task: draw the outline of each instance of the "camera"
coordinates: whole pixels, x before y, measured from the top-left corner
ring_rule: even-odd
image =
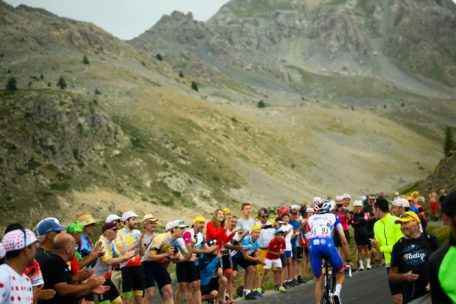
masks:
[[[211,240],[206,243],[210,246],[217,245],[217,240],[215,239],[213,239]]]

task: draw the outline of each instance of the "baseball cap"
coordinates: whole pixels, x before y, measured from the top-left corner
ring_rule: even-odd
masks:
[[[2,243],[0,243],[0,259],[4,258],[6,254],[6,252],[4,248]]]
[[[284,223],[284,222],[281,216],[278,216],[275,221],[279,223]]]
[[[398,198],[395,203],[396,205],[397,206],[407,208],[405,207],[410,207],[410,205],[407,199],[403,198]]]
[[[253,232],[261,230],[261,226],[259,225],[255,225],[251,228],[251,232]]]
[[[67,231],[69,233],[80,233],[82,232],[84,227],[81,223],[77,222],[74,222],[69,225],[68,224]]]
[[[102,232],[103,234],[106,230],[111,229],[115,231],[117,231],[117,224],[113,222],[107,222],[109,223],[105,223],[102,228]]]
[[[33,232],[28,229],[21,230],[17,229],[18,230],[13,230],[5,234],[2,240],[3,247],[6,252],[14,251],[23,249],[35,243],[39,242],[35,236]]]
[[[165,230],[168,231],[176,227],[185,228],[189,226],[187,225],[186,225],[184,221],[180,220],[177,220],[169,222],[165,225]]]
[[[415,212],[409,211],[407,211],[399,217],[399,219],[394,222],[397,224],[404,223],[412,221],[416,221],[416,222],[420,223],[420,220],[418,216]]]
[[[292,215],[298,215],[298,212],[296,210],[292,209],[290,213]]]
[[[193,220],[193,222],[194,224],[198,222],[205,222],[205,218],[201,216],[196,216]]]
[[[356,200],[353,204],[354,207],[358,207],[356,206],[361,207],[363,206],[363,202],[360,200]]]
[[[62,226],[56,218],[47,218],[42,220],[37,224],[36,229],[37,234],[41,236],[51,232],[58,232],[62,231],[66,229],[66,226]]]
[[[281,229],[276,229],[274,233],[274,235],[280,234],[280,233],[284,234],[284,231]]]
[[[82,224],[84,227],[89,225],[94,224],[97,222],[90,214],[86,214],[79,217],[78,222]]]
[[[335,198],[336,202],[338,202],[343,201],[344,197],[341,195],[337,195]]]
[[[300,210],[301,208],[301,206],[294,204],[295,205],[291,205],[290,209],[291,207],[291,210],[297,209]]]
[[[351,200],[351,198],[350,194],[344,194],[342,195],[343,199],[344,200]]]
[[[130,218],[134,217],[138,217],[138,215],[134,212],[130,210],[125,212],[122,215],[122,221],[125,221],[129,219]]]
[[[314,213],[314,209],[309,207],[309,208],[306,209],[306,213]]]
[[[231,215],[232,213],[232,211],[231,210],[227,208],[224,208],[222,209],[226,216],[227,215]]]
[[[118,220],[121,220],[121,217],[116,214],[111,214],[109,215],[108,215],[105,221],[105,223],[107,223]]]
[[[156,222],[159,220],[156,218],[151,214],[147,214],[143,216],[142,222],[148,221],[155,222]]]

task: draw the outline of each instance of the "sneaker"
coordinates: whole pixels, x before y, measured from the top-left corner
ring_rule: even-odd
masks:
[[[275,291],[279,291],[279,286],[278,285],[274,285],[274,289]]]
[[[286,289],[289,289],[291,287],[289,283],[290,282],[284,282],[282,286],[280,286]]]
[[[280,291],[278,292],[285,293],[286,293],[286,288],[284,286],[280,286],[278,290]]]
[[[256,291],[262,295],[264,294],[264,290],[261,288],[257,288]]]
[[[251,292],[244,296],[244,299],[249,300],[256,300],[256,298],[254,294],[252,293],[254,292]]]
[[[257,290],[255,290],[251,292],[255,297],[261,297],[264,295],[262,293]]]
[[[352,271],[350,266],[348,265],[346,266],[345,267],[345,273],[348,277],[352,277]]]
[[[294,279],[290,282],[294,285],[292,286],[297,286],[301,284],[295,279]]]
[[[371,270],[372,267],[369,265],[365,268],[368,270]]]
[[[359,266],[358,271],[363,271],[364,269],[364,267],[360,267]]]
[[[342,303],[340,297],[340,295],[335,293],[333,296],[333,303],[336,304],[340,304]]]

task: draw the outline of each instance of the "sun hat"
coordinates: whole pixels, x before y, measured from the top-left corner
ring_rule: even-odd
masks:
[[[82,224],[84,227],[89,225],[94,224],[97,222],[90,214],[86,214],[79,217],[78,222]]]
[[[116,214],[111,214],[109,215],[108,215],[105,221],[105,223],[107,223],[118,220],[121,220],[121,217]]]
[[[188,225],[186,225],[184,221],[180,220],[173,220],[175,221],[168,222],[165,226],[165,230],[168,231],[172,229],[177,227],[184,228],[188,227]]]
[[[125,221],[129,219],[129,218],[136,217],[137,219],[138,215],[133,211],[130,210],[125,212],[122,215],[122,221]]]
[[[363,206],[363,202],[360,200],[356,200],[353,204],[354,207],[358,207],[356,206],[361,207]]]
[[[113,222],[109,222],[104,224],[101,231],[102,231],[103,234],[106,230],[107,230],[111,229],[115,231],[117,231],[117,224]]]
[[[156,222],[159,220],[151,214],[147,214],[145,215],[144,216],[142,220],[142,224],[143,223],[146,221]]]
[[[4,235],[2,242],[5,252],[20,250],[25,248],[35,243],[39,242],[36,237],[34,233],[28,229],[17,229],[9,232]]]

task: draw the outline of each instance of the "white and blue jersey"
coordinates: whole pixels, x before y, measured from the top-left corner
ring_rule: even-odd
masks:
[[[339,219],[335,214],[329,213],[325,213],[323,214],[316,214],[310,217],[308,221],[309,231],[307,235],[309,243],[309,250],[311,266],[312,271],[316,278],[320,278],[322,271],[322,258],[327,258],[334,270],[338,272],[343,269],[343,262],[341,257],[334,244],[332,233],[335,228],[336,231],[343,231],[342,225]]]

